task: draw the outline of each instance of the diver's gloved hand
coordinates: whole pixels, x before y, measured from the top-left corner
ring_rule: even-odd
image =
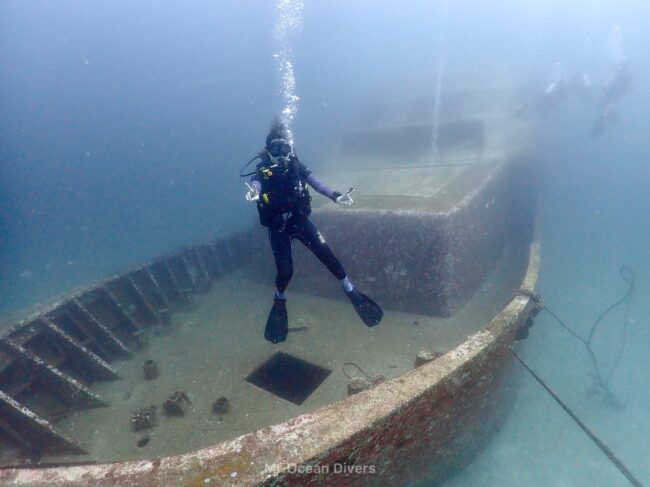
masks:
[[[259,194],[258,189],[254,186],[250,185],[249,183],[245,183],[248,188],[249,191],[245,194],[245,197],[247,201],[255,201],[259,200]]]
[[[350,188],[350,189],[347,193],[343,194],[341,192],[335,191],[333,193],[332,200],[337,203],[342,205],[349,206],[353,204],[353,200],[350,195],[356,190],[354,188]]]

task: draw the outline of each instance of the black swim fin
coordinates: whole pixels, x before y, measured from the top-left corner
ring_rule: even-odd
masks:
[[[352,303],[357,313],[368,327],[372,327],[378,325],[381,321],[383,317],[383,311],[374,301],[359,291],[354,287],[351,292],[346,292],[346,294]]]
[[[264,335],[267,340],[273,343],[279,343],[286,340],[288,332],[288,316],[286,306],[286,300],[275,298],[273,306],[269,314],[267,321]]]

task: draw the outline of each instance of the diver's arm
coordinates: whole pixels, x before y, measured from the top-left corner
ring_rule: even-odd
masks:
[[[354,189],[352,188],[345,194],[333,190],[311,173],[309,173],[305,180],[311,186],[319,193],[329,198],[336,203],[347,206],[352,205],[353,201],[350,196]]]
[[[260,180],[253,177],[252,177],[250,181],[250,186],[256,189],[258,193],[261,192],[262,185]]]
[[[328,187],[325,183],[320,180],[311,172],[305,179],[308,184],[317,192],[330,199],[335,200],[335,191]]]

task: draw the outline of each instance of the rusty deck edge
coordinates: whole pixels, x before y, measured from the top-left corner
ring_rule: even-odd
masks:
[[[282,472],[292,465],[308,464],[361,432],[371,430],[406,404],[416,400],[425,393],[444,386],[462,366],[468,366],[505,337],[513,335],[513,330],[533,305],[527,296],[515,296],[488,324],[484,329],[470,336],[467,340],[438,359],[369,390],[274,426],[268,427],[210,447],[180,455],[139,461],[40,469],[0,469],[0,481],[3,485],[26,486],[59,485],[73,486],[102,485],[196,485],[245,486],[263,483],[274,484],[274,475],[281,483]],[[537,238],[530,245],[528,267],[521,287],[533,291],[537,281],[540,264],[540,246]]]

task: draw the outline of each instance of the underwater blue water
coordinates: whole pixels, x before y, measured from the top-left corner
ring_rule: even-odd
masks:
[[[284,106],[273,39],[276,3],[260,0],[211,2],[32,2],[4,1],[0,8],[0,317],[187,243],[201,241],[251,225],[256,220],[243,198],[239,167],[260,149],[270,120]],[[633,88],[621,104],[618,123],[597,140],[587,137],[595,113],[592,107],[571,102],[546,115],[542,129],[546,159],[540,203],[542,266],[539,287],[547,305],[584,334],[598,314],[626,291],[617,271],[625,264],[635,271],[637,289],[630,305],[627,345],[611,387],[626,408],[618,413],[585,396],[592,372],[583,349],[545,314],[540,315],[521,353],[645,484],[650,482],[650,367],[646,356],[650,343],[650,198],[648,60],[650,5],[641,1],[503,2],[354,1],[304,1],[301,29],[290,39],[299,110],[292,126],[303,159],[316,169],[360,103],[405,81],[433,76],[443,56],[446,73],[472,73],[480,84],[480,70],[502,69],[528,81],[531,93],[541,92],[552,76],[556,61],[569,73],[585,71],[599,84],[611,68],[613,25],[622,27],[624,49],[633,73]],[[452,485],[626,485],[626,481],[523,371],[521,390],[511,416],[490,446],[472,465],[448,482]],[[600,358],[611,362],[621,338],[621,309],[611,315],[594,343]]]

